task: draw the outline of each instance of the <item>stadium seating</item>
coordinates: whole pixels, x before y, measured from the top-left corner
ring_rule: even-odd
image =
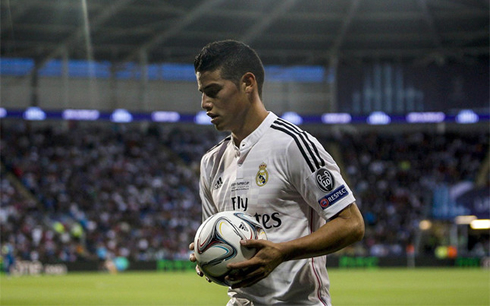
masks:
[[[188,245],[201,221],[198,181],[199,162],[202,154],[225,136],[211,128],[170,125],[131,125],[103,123],[94,124],[61,124],[53,122],[39,124],[18,120],[2,122],[1,157],[4,168],[1,182],[2,190],[0,213],[1,242],[11,242],[20,258],[50,262],[87,260],[103,260],[109,257],[123,256],[135,261],[188,258]],[[482,161],[488,154],[488,134],[428,133],[422,132],[389,134],[367,133],[358,134],[320,135],[320,140],[337,142],[343,171],[354,191],[366,221],[367,231],[363,241],[344,251],[356,255],[389,256],[404,256],[406,247],[416,243],[420,219],[428,218],[433,189],[437,184],[475,179]]]

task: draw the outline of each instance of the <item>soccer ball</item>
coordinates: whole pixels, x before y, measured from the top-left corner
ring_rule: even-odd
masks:
[[[228,211],[224,211],[216,214],[205,220],[197,230],[194,241],[194,247],[197,263],[201,270],[208,279],[218,284],[225,286],[231,286],[234,282],[226,281],[224,277],[230,273],[235,273],[238,271],[232,271],[225,266],[230,263],[240,262],[251,258],[256,253],[256,249],[242,247],[239,240],[248,239],[267,239],[266,233],[261,225],[251,216],[242,212]]]

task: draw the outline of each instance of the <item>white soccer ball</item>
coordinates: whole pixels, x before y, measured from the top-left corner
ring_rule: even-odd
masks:
[[[197,230],[194,241],[194,248],[198,266],[207,278],[216,283],[225,286],[230,286],[235,282],[225,281],[225,276],[232,272],[236,272],[227,268],[227,264],[239,262],[249,259],[255,255],[256,249],[242,247],[239,240],[248,239],[267,239],[266,233],[261,225],[251,216],[242,212],[230,211],[224,211],[216,214],[205,220]]]

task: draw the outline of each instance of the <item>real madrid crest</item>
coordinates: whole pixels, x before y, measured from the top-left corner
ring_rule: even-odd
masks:
[[[268,174],[267,169],[266,171],[267,166],[265,163],[261,163],[259,167],[259,171],[257,173],[256,178],[256,182],[259,187],[261,187],[265,185],[268,181]]]

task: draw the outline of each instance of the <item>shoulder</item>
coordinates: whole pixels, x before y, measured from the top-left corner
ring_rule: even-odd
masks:
[[[296,125],[281,118],[275,120],[271,126],[271,129],[275,131],[275,136],[283,142],[291,144],[295,144],[299,147],[307,147],[318,146],[318,142],[316,138]]]
[[[202,162],[212,159],[213,159],[213,157],[219,154],[225,149],[231,139],[231,135],[229,135],[211,148],[204,154],[202,158]]]
[[[270,125],[271,131],[274,135],[274,139],[277,139],[278,141],[290,143],[293,142],[296,137],[303,132],[299,127],[281,118],[278,118]]]
[[[274,121],[270,128],[277,132],[277,138],[281,138],[285,149],[287,150],[287,155],[291,157],[291,158],[304,160],[312,172],[325,165],[324,149],[323,147],[316,138],[296,125],[283,119],[279,118]]]
[[[310,138],[314,137],[307,132],[302,129],[298,126],[288,121],[281,118],[278,118],[272,123],[271,128],[273,129],[284,135],[287,135],[287,138],[291,139],[295,140],[294,139],[298,137],[307,136]]]

